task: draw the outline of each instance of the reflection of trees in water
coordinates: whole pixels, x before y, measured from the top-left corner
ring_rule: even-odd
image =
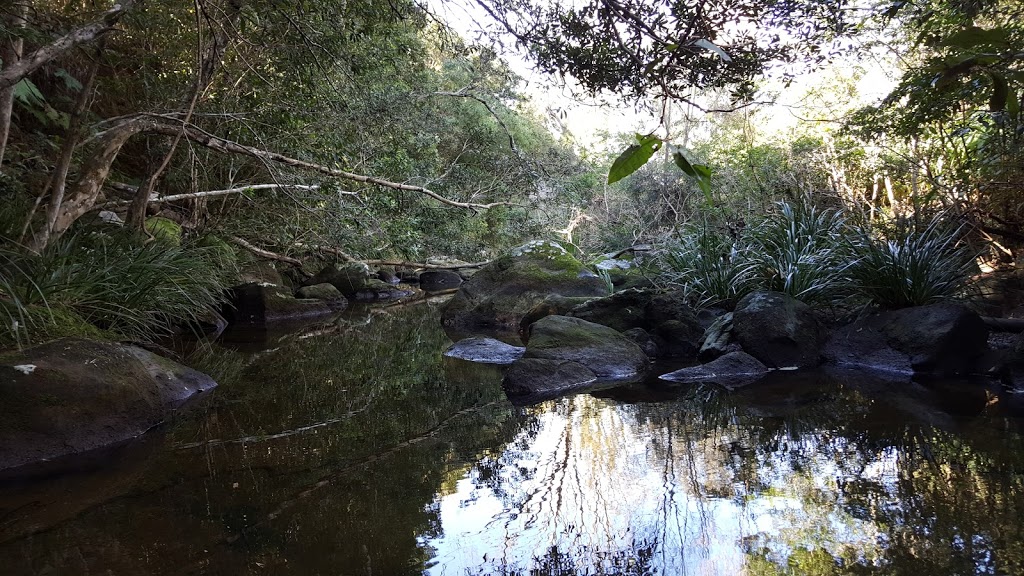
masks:
[[[736,568],[750,574],[953,573],[1024,573],[1024,539],[1019,520],[1024,517],[1024,449],[1017,422],[983,412],[968,419],[951,418],[927,388],[907,385],[905,389],[822,376],[811,382],[774,382],[732,394],[707,386],[689,389],[673,402],[615,405],[583,395],[534,408],[536,423],[518,436],[505,453],[476,467],[477,486],[490,488],[506,509],[487,528],[501,534],[504,553],[480,573],[623,573],[607,563],[607,557],[636,558],[645,550],[645,566],[655,573],[702,565],[693,558],[732,545],[740,556]],[[731,566],[727,562],[704,565],[718,573]]]

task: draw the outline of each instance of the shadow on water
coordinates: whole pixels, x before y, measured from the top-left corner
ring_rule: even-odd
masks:
[[[305,326],[261,342],[216,346],[189,360],[221,382],[208,410],[169,427],[137,447],[71,475],[54,475],[5,491],[0,503],[0,552],[5,574],[855,574],[1024,573],[1024,448],[1020,400],[984,383],[895,381],[846,371],[778,374],[732,393],[713,386],[677,387],[649,381],[516,407],[500,391],[501,368],[442,358],[449,342],[440,328],[436,303],[352,312],[324,326]]]

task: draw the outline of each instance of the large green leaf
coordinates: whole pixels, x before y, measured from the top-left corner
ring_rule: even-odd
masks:
[[[712,200],[711,193],[711,179],[712,173],[709,167],[699,164],[692,164],[686,157],[681,150],[676,150],[673,154],[673,159],[676,165],[688,176],[695,181],[704,194],[709,204]]]
[[[637,136],[638,143],[630,146],[616,158],[609,171],[607,182],[610,184],[618,181],[633,173],[649,161],[649,159],[662,147],[662,140],[654,135],[641,136]]]

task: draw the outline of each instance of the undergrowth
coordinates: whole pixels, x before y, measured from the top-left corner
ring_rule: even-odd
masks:
[[[185,243],[180,246],[158,240],[143,243],[125,231],[107,232],[84,230],[55,241],[41,253],[34,254],[8,241],[0,245],[0,335],[0,347],[21,346],[64,335],[107,336],[145,342],[169,333],[179,327],[193,324],[210,310],[221,306],[224,286],[231,282],[235,273],[232,259],[216,247]]]

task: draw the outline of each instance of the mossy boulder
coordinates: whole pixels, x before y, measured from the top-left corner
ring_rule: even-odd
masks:
[[[352,297],[359,291],[366,287],[371,278],[371,273],[369,267],[362,263],[332,264],[324,268],[313,277],[303,283],[304,287],[324,283],[331,284],[347,297]]]
[[[110,446],[134,438],[170,418],[176,410],[200,393],[214,388],[217,384],[206,375],[137,347],[116,343],[67,338],[20,351],[0,355],[0,470]]]
[[[592,370],[578,362],[535,358],[526,358],[516,361],[506,372],[502,381],[502,387],[515,404],[531,404],[574,392],[578,392],[594,385],[599,380]]]
[[[270,284],[278,286],[285,286],[285,282],[282,276],[270,261],[263,260],[259,260],[243,266],[240,273],[240,280],[239,284]]]
[[[649,359],[640,347],[626,336],[611,328],[576,318],[561,316],[548,316],[531,325],[528,344],[523,358],[537,358],[567,362],[577,362],[588,368],[599,378],[608,380],[634,378],[648,369]]]
[[[330,302],[344,299],[344,295],[333,285],[329,283],[322,283],[309,286],[300,287],[295,296],[304,299],[316,299]]]
[[[181,225],[174,221],[164,217],[155,216],[147,219],[145,223],[145,230],[156,238],[163,241],[177,246],[181,244],[182,236],[182,229]]]
[[[627,289],[606,297],[590,300],[573,308],[567,315],[604,325],[623,332],[640,327],[650,335],[660,356],[688,359],[695,358],[703,337],[704,330],[691,307],[687,304],[681,291],[664,292],[653,290]]]
[[[442,323],[453,339],[460,339],[464,336],[517,333],[523,317],[548,296],[593,297],[607,295],[607,289],[603,280],[554,242],[534,242],[514,250],[511,254],[497,259],[486,266],[464,283],[442,311]]]

